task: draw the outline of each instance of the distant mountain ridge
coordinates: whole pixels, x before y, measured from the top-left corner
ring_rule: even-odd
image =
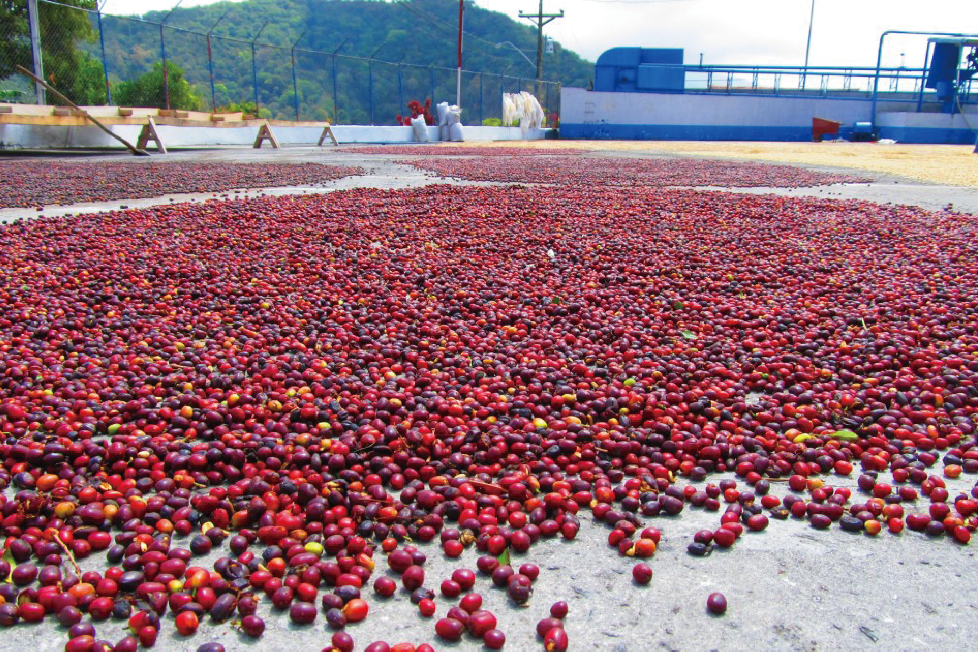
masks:
[[[260,105],[264,113],[276,117],[293,117],[295,100],[290,51],[298,39],[296,63],[302,119],[324,119],[332,116],[333,88],[332,53],[402,63],[399,70],[393,65],[374,64],[338,58],[335,85],[341,122],[369,122],[370,102],[378,123],[391,123],[397,113],[402,113],[401,100],[424,99],[435,93],[434,101],[454,100],[454,73],[448,71],[456,65],[458,3],[453,0],[250,0],[178,9],[168,18],[166,36],[167,59],[182,68],[187,79],[210,105],[210,81],[205,34],[217,24],[212,40],[216,105],[240,103],[253,99],[254,89],[250,42],[261,31],[257,42],[278,47],[255,47]],[[464,69],[488,74],[481,79],[467,74],[463,95],[485,97],[481,113],[493,118],[498,90],[515,91],[521,77],[525,80],[523,88],[530,91],[535,73],[536,29],[508,15],[465,3]],[[159,60],[159,28],[114,16],[106,27],[106,50],[110,79],[135,79]],[[587,86],[593,74],[593,64],[557,44],[553,53],[543,55],[543,79],[571,86]],[[159,23],[168,12],[148,12],[142,19]],[[441,67],[447,70],[433,72],[408,65]],[[551,93],[548,110],[556,110],[555,88]],[[513,77],[503,87],[498,75]],[[374,84],[375,97],[369,98],[369,80]]]

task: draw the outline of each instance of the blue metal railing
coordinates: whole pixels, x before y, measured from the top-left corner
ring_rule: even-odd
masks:
[[[949,33],[893,30],[887,30],[882,33],[880,37],[876,70],[876,77],[874,83],[872,103],[872,116],[871,120],[874,131],[876,127],[877,107],[877,103],[879,99],[879,83],[881,68],[882,53],[884,42],[887,36],[893,34],[924,36],[934,36],[958,38],[973,38],[978,37],[976,34]],[[969,80],[966,89],[965,97],[962,98],[961,89],[958,89],[957,98],[959,104],[965,104],[971,93],[971,81]],[[920,99],[918,99],[918,111],[922,100],[922,94]],[[930,42],[928,42],[927,53],[929,56],[930,48]]]
[[[925,101],[936,94],[924,87],[928,68],[892,67],[888,68],[827,66],[727,65],[691,65],[681,66],[665,64],[655,65],[645,64],[649,67],[664,68],[683,67],[686,75],[685,92],[698,92],[813,97],[859,98],[870,99],[875,97],[877,101],[908,101],[916,103],[918,108]],[[978,86],[969,81],[959,88],[959,97],[962,105],[978,103]],[[889,83],[887,88],[881,88],[880,81]]]

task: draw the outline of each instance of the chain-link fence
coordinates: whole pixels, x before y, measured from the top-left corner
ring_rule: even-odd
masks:
[[[397,124],[399,116],[409,115],[407,104],[413,100],[456,101],[457,69],[365,58],[295,46],[285,47],[258,41],[266,25],[256,20],[257,35],[251,40],[195,31],[132,17],[99,13],[95,0],[0,0],[0,101],[33,103],[39,101],[33,83],[14,69],[17,64],[33,68],[29,5],[36,3],[44,79],[79,105],[141,106],[187,110],[240,112],[267,118],[312,121],[330,120],[340,124]],[[461,92],[464,122],[474,124],[502,122],[502,94],[526,90],[536,95],[552,124],[559,110],[559,84],[492,73],[463,70]]]
[[[6,3],[0,3],[0,64],[0,101],[27,102],[34,102],[34,92],[31,84],[27,83],[27,78],[15,72],[15,65],[30,67],[32,62],[31,45],[29,34],[27,7],[11,6],[7,8]]]

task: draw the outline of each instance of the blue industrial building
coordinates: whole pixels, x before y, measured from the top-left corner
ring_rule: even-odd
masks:
[[[881,37],[877,67],[710,66],[686,64],[683,49],[620,47],[605,51],[596,62],[592,90],[564,88],[561,97],[561,133],[564,137],[590,139],[712,140],[806,141],[828,132],[828,138],[868,139],[886,138],[909,143],[973,144],[978,136],[978,84],[973,84],[978,68],[978,35],[930,34],[922,68],[885,68],[878,65],[887,34],[922,34],[918,32],[887,31]]]

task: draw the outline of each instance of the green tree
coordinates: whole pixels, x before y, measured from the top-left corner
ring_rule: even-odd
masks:
[[[122,82],[113,87],[113,100],[121,106],[152,108],[166,108],[165,87],[162,62],[155,63],[152,70],[135,80]],[[183,71],[173,63],[167,62],[170,108],[180,110],[198,110],[201,105],[201,98],[184,78]]]
[[[31,64],[31,53],[27,10],[25,1],[9,0],[0,0],[0,79],[6,78],[14,74],[16,65],[21,65],[29,68]]]
[[[96,43],[98,33],[93,26],[91,12],[96,9],[96,0],[63,0],[57,4],[38,3],[41,45],[45,80],[75,103],[85,105],[105,103],[105,73],[100,62],[84,51],[84,45]],[[16,74],[16,64],[32,69],[32,57],[26,0],[0,0],[0,79]],[[56,98],[49,97],[48,102],[57,102]]]
[[[409,3],[371,0],[245,0],[231,3],[221,2],[177,9],[166,25],[204,35],[221,19],[212,37],[213,72],[218,106],[255,99],[250,42],[267,19],[268,24],[255,45],[260,107],[278,118],[294,117],[294,105],[286,95],[293,86],[290,51],[297,38],[301,38],[295,52],[301,116],[304,120],[322,110],[332,117],[334,91],[342,122],[369,120],[368,68],[363,58],[374,54],[385,63],[374,64],[373,114],[380,123],[392,123],[409,99],[451,100],[455,99],[456,83],[458,0],[415,0]],[[468,73],[463,80],[463,100],[470,112],[466,120],[501,118],[501,93],[522,89],[532,90],[535,65],[525,59],[535,57],[537,31],[516,17],[483,8],[469,1],[465,10],[465,69],[485,73],[481,86],[477,77]],[[106,45],[111,77],[130,81],[145,73],[159,57],[158,25],[105,15]],[[173,37],[166,36],[167,59],[181,65],[191,86],[204,90],[210,105],[210,66],[205,64],[207,54],[205,38]],[[544,54],[543,77],[570,86],[587,87],[594,66],[562,46],[553,54]],[[547,113],[557,110],[560,94],[554,84],[539,98]],[[159,22],[167,13],[151,11],[143,18]],[[339,48],[334,77],[332,55]],[[395,63],[401,62],[400,80]]]

